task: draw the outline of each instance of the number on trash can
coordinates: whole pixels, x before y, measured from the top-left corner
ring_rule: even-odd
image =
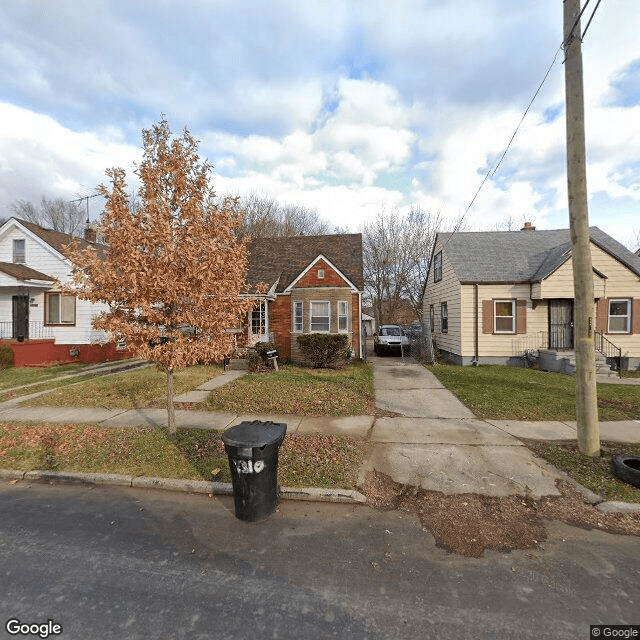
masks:
[[[251,460],[235,459],[235,464],[237,472],[241,474],[246,474],[259,473],[265,468],[265,464],[263,460],[258,460],[254,462]]]

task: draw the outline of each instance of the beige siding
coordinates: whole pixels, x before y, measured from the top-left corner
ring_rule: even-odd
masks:
[[[566,262],[547,278],[540,283],[540,298],[549,299],[574,299],[573,267],[571,259]],[[595,272],[593,273],[594,293],[594,297],[599,298],[605,296],[606,280]],[[601,251],[592,244],[592,260],[596,251]],[[594,264],[594,268],[601,270]]]
[[[423,317],[428,320],[430,304],[434,304],[434,337],[438,348],[456,354],[461,355],[461,285],[446,255],[446,248],[443,252],[442,280],[434,283],[433,264],[430,266],[423,304]],[[447,302],[448,314],[448,332],[443,334],[440,324],[440,314],[441,304]],[[441,241],[439,239],[434,252],[434,256],[443,249]]]
[[[538,342],[545,340],[548,327],[548,307],[546,302],[533,302],[529,299],[530,289],[529,284],[518,284],[496,285],[478,285],[478,303],[477,314],[474,302],[474,285],[463,285],[462,296],[464,312],[463,317],[463,337],[462,341],[464,357],[471,357],[475,355],[475,345],[474,326],[477,317],[478,353],[479,357],[491,357],[520,356],[526,348],[533,349],[544,345]],[[506,300],[527,300],[526,319],[526,334],[483,334],[483,300]]]

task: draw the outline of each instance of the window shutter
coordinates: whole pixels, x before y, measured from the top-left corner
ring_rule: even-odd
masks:
[[[632,334],[640,334],[640,299],[632,299]]]
[[[527,330],[527,301],[523,299],[521,301],[520,299],[516,301],[516,334],[526,334]]]
[[[608,299],[604,298],[598,299],[596,310],[596,326],[599,331],[606,333],[608,328]]]
[[[488,334],[493,334],[493,300],[483,300],[483,333]]]

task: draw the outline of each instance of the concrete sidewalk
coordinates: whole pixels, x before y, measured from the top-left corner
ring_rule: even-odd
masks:
[[[261,415],[206,411],[176,410],[176,422],[179,427],[224,430],[243,421],[268,420],[287,423],[287,432],[305,434],[322,433],[348,436],[369,441],[372,445],[360,473],[360,481],[373,469],[388,474],[395,481],[445,493],[479,493],[492,496],[519,495],[557,495],[556,480],[565,476],[532,454],[519,439],[571,440],[576,438],[576,422],[532,422],[478,419],[424,367],[407,359],[372,357],[377,408],[398,416],[374,418],[368,415],[341,418],[288,415]],[[24,397],[0,404],[0,421],[94,424],[103,427],[166,427],[168,413],[163,409],[141,409],[133,410],[94,408],[17,407]],[[601,439],[625,442],[640,442],[640,421],[600,423]],[[228,371],[204,384],[198,390],[177,396],[177,402],[202,402],[211,390],[239,378],[244,372]]]

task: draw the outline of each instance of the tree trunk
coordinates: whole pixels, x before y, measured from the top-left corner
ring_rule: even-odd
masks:
[[[170,436],[175,436],[177,431],[176,427],[174,402],[173,385],[173,369],[167,369],[167,404],[168,416],[167,431]]]

